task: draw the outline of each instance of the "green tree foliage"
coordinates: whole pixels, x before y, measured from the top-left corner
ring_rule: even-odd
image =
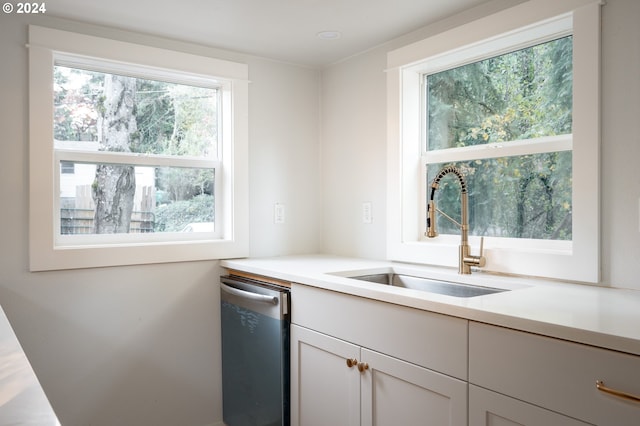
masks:
[[[168,140],[171,138],[175,120],[175,109],[164,82],[140,79],[138,82],[138,99],[136,113],[139,132],[136,143],[132,148],[132,152],[149,153],[154,153],[163,152]]]
[[[104,75],[66,67],[56,66],[54,70],[54,139],[66,141],[97,141],[97,121],[101,112],[96,106],[101,102],[100,98],[103,92],[104,80]]]
[[[161,232],[180,232],[188,223],[194,223],[213,222],[213,215],[212,217],[214,199],[212,195],[201,194],[189,200],[178,201],[168,204],[163,204],[156,209],[155,218],[155,230]]]
[[[433,150],[471,146],[492,143],[501,143],[571,133],[572,119],[572,37],[567,37],[435,74],[427,76],[428,130],[428,149]],[[470,212],[470,234],[475,235],[492,235],[504,237],[548,239],[571,239],[571,151],[467,161],[455,164],[465,172],[469,188]],[[454,217],[459,214],[459,185],[455,179],[445,178],[441,183],[437,201],[440,209]],[[445,220],[439,220],[439,226],[442,233],[458,233],[457,227]],[[444,164],[428,165],[429,182]]]

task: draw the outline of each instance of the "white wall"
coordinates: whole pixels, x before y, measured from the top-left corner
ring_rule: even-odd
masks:
[[[249,63],[250,80],[250,186],[251,254],[265,256],[319,251],[319,246],[318,71],[239,54],[43,17],[29,17],[0,14],[0,148],[0,231],[0,301],[63,425],[212,425],[221,422],[219,299],[217,277],[222,272],[217,261],[35,273],[28,273],[28,183],[27,24],[32,23]],[[273,205],[281,201],[287,206],[287,222],[282,225],[273,225]]]
[[[640,32],[640,3],[636,0],[608,0],[602,12],[603,24],[602,56],[603,84],[601,169],[602,223],[602,266],[603,284],[640,290],[640,130]]]
[[[323,71],[322,79],[323,231],[323,249],[327,252],[362,257],[385,258],[385,194],[386,150],[385,69],[387,52],[468,20],[472,14],[465,14],[430,26],[358,56],[334,65]],[[639,133],[637,125],[640,114],[640,28],[637,24],[640,14],[640,3],[636,0],[607,0],[602,12],[603,101],[602,110],[602,227],[602,285],[640,289],[640,217],[640,175],[637,168],[640,155]],[[373,200],[374,225],[362,225],[360,202]],[[475,16],[486,14],[487,9],[476,9]]]
[[[386,210],[386,83],[384,71],[386,64],[386,54],[377,51],[363,55],[324,70],[322,77],[322,165],[323,191],[322,195],[323,231],[323,252],[341,255],[385,259]],[[371,202],[373,219],[371,224],[363,223],[362,202]]]
[[[250,248],[251,256],[259,257],[292,254],[314,253],[320,251],[320,173],[318,125],[319,101],[319,72],[297,68],[289,65],[256,60],[250,62],[250,108],[249,112],[250,132],[250,226],[251,231]],[[274,224],[274,203],[284,204],[284,224]]]

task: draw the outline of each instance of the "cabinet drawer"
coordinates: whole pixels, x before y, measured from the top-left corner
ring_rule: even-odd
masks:
[[[596,380],[602,380],[606,386],[640,396],[640,357],[632,355],[479,323],[471,322],[469,326],[469,382],[476,385],[597,425],[638,425],[640,421],[640,403],[628,401],[596,389]]]
[[[524,425],[531,426],[588,426],[588,424],[543,408],[478,387],[470,384],[469,389],[469,426],[490,426],[494,425],[507,426],[520,426]]]
[[[467,341],[468,321],[462,319],[350,295],[293,283],[292,288],[292,322],[297,324],[359,345],[466,381],[467,377]]]

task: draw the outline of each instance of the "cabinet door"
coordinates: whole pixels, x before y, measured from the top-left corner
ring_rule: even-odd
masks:
[[[360,350],[358,346],[292,324],[291,329],[291,426],[325,426],[329,425],[360,426],[360,373],[355,364],[348,366],[347,360],[360,360]]]
[[[467,386],[465,382],[401,360],[362,348],[362,362],[365,362],[368,368],[362,372],[362,425],[402,425],[467,426]]]
[[[480,323],[471,322],[469,329],[469,382],[478,386],[596,425],[640,426],[640,404],[599,390],[595,387],[598,380],[603,381],[606,386],[635,395],[640,395],[640,356],[623,353]]]
[[[587,426],[588,424],[524,402],[469,384],[469,426],[547,426],[551,425],[558,426]]]

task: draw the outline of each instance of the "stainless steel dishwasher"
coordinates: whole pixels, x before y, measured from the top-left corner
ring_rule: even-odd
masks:
[[[226,426],[289,426],[289,390],[290,386],[289,369],[290,290],[286,287],[231,275],[221,277],[222,373],[223,399],[223,421]]]

